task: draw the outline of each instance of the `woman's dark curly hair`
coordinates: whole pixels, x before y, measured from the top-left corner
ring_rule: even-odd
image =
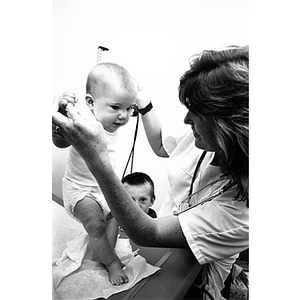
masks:
[[[218,145],[222,154],[222,159],[221,168],[224,174],[232,178],[238,186],[238,191],[236,199],[248,202],[249,196],[248,192],[249,180],[249,156],[248,152],[249,134],[249,50],[248,46],[239,47],[237,46],[230,46],[223,50],[215,51],[205,51],[192,57],[190,63],[190,69],[181,77],[179,87],[179,99],[190,111],[197,115],[210,118],[212,122],[212,131],[215,141]]]

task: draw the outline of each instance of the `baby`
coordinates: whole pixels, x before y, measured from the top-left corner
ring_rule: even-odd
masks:
[[[56,146],[61,148],[70,147],[67,166],[63,180],[63,191],[64,205],[67,212],[78,221],[82,223],[89,236],[89,246],[87,250],[92,260],[104,264],[109,274],[109,280],[114,285],[120,285],[128,282],[128,278],[122,269],[121,263],[114,250],[117,238],[118,228],[118,224],[112,215],[105,199],[99,187],[97,182],[78,152],[59,133],[59,129],[55,128],[53,131],[53,141]],[[105,130],[110,160],[113,166],[115,165],[115,159],[117,130],[128,122],[133,109],[137,94],[137,89],[134,81],[126,69],[114,63],[97,63],[88,74],[86,86],[86,104],[93,113],[97,121],[101,122]],[[71,93],[64,93],[61,97],[62,100],[74,103],[76,102],[76,96]]]
[[[123,178],[122,182],[127,191],[132,198],[144,212],[153,218],[157,218],[156,212],[150,208],[154,203],[156,197],[154,191],[154,184],[151,178],[147,174],[139,172],[135,172],[128,175]]]

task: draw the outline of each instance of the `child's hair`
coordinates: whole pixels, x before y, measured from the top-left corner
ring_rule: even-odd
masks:
[[[104,80],[107,73],[108,72],[114,75],[118,79],[120,83],[120,87],[124,88],[127,91],[131,93],[136,93],[137,87],[136,89],[136,84],[134,80],[128,71],[123,67],[115,63],[107,62],[103,63],[98,63],[92,68],[87,77],[86,86],[86,92],[89,93],[93,94],[93,91],[97,85],[101,84],[101,81]]]
[[[125,183],[132,186],[139,186],[144,185],[148,183],[151,185],[151,197],[154,201],[155,197],[154,184],[151,178],[147,174],[140,172],[136,172],[129,174],[122,178],[121,182],[124,184]]]

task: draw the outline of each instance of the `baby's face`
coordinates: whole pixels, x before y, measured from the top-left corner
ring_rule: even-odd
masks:
[[[109,132],[114,132],[122,126],[124,126],[128,122],[133,110],[133,106],[135,102],[135,99],[132,95],[122,88],[113,89],[106,93],[106,95],[94,99],[94,103],[93,110],[95,116],[98,121],[101,122],[105,130]]]
[[[150,205],[151,207],[152,205],[152,199],[151,194],[152,190],[151,186],[148,182],[144,185],[135,186],[129,185],[126,183],[124,183],[124,186],[129,194],[132,198],[145,213],[148,213]]]

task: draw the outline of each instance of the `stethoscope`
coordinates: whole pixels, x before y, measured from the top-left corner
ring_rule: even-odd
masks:
[[[222,175],[206,185],[202,187],[193,193],[193,187],[195,179],[196,179],[197,173],[202,163],[207,152],[208,151],[204,151],[199,159],[194,172],[190,186],[189,194],[188,195],[178,206],[174,208],[173,213],[176,216],[191,209],[210,201],[221,195],[231,188],[235,185],[234,181],[226,176]],[[196,194],[213,185],[221,181],[224,183],[224,180],[226,184],[221,186],[222,187],[218,188],[207,196],[204,197],[198,201],[194,204],[190,204],[190,199]]]

